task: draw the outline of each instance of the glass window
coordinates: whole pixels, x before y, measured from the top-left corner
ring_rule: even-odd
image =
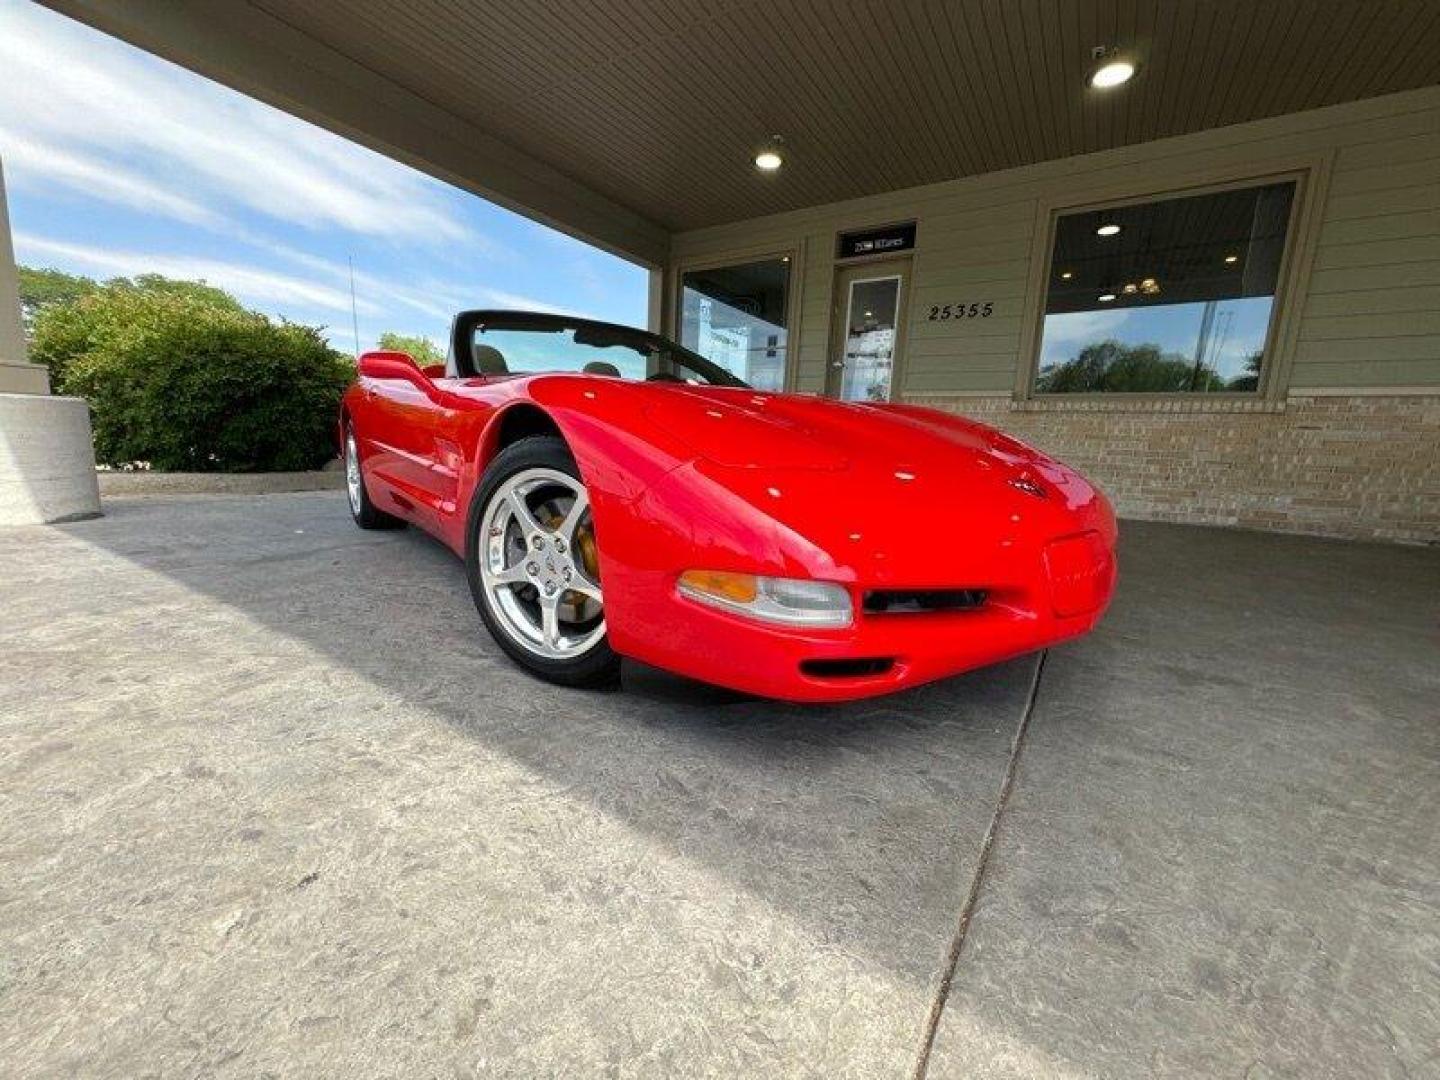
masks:
[[[1207,393],[1258,390],[1295,187],[1291,181],[1252,187],[1061,215],[1056,224],[1035,391],[1039,394],[1090,392]]]
[[[680,318],[680,343],[758,389],[778,391],[784,388],[787,351],[787,298],[790,268],[788,258],[777,258],[683,273]]]

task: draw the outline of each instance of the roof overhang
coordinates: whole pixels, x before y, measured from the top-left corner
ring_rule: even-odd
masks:
[[[100,0],[49,0],[46,6],[497,203],[645,266],[663,266],[668,250],[668,230],[634,210],[605,197],[553,165],[506,144],[476,124],[442,108],[393,79],[368,68],[244,0],[186,0],[116,4]]]
[[[661,264],[673,233],[1078,155],[1440,83],[1440,4],[1427,0],[1342,4],[1292,0],[1206,1],[909,0],[833,5],[817,0],[667,0],[510,2],[435,0],[44,0],[50,7],[642,264]],[[1086,85],[1098,49],[1124,55],[1138,66],[1134,80],[1109,91]],[[751,164],[756,150],[774,133],[784,136],[785,167],[764,175]]]

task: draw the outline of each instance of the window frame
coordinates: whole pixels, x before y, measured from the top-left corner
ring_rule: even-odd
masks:
[[[801,289],[803,243],[798,239],[791,242],[780,241],[681,259],[672,264],[670,286],[667,290],[670,307],[665,323],[668,337],[683,346],[682,331],[684,277],[688,272],[728,267],[770,260],[787,261],[790,266],[785,298],[785,366],[779,393],[793,393],[798,383],[798,367],[796,353],[798,338],[798,322],[797,299],[804,294]]]
[[[1081,201],[1058,197],[1038,202],[1031,261],[1032,269],[1013,403],[1017,407],[1043,410],[1153,408],[1249,408],[1278,406],[1285,398],[1321,217],[1320,213],[1331,157],[1327,154],[1237,174],[1180,178],[1138,192],[1132,187],[1099,191]],[[1255,391],[1182,391],[1127,393],[1097,391],[1057,394],[1037,393],[1046,306],[1051,278],[1058,221],[1062,216],[1283,183],[1295,183],[1274,297],[1264,343],[1265,359]]]

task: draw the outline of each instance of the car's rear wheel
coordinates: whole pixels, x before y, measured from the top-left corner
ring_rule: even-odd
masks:
[[[362,475],[358,445],[353,423],[346,422],[343,452],[347,497],[353,519],[362,529],[397,529],[405,524],[401,519],[376,508],[371,501]]]
[[[502,451],[487,470],[473,500],[469,516],[466,558],[472,595],[489,632],[510,657],[541,678],[568,686],[611,685],[618,677],[620,659],[608,645],[598,550],[588,495],[578,469],[563,440],[549,435],[525,438]]]

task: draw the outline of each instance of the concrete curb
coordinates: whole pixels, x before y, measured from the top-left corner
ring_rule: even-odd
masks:
[[[97,474],[102,497],[161,496],[199,494],[232,495],[259,495],[313,491],[343,490],[344,484],[343,470],[326,470],[320,471],[236,474],[232,473],[101,472]]]

